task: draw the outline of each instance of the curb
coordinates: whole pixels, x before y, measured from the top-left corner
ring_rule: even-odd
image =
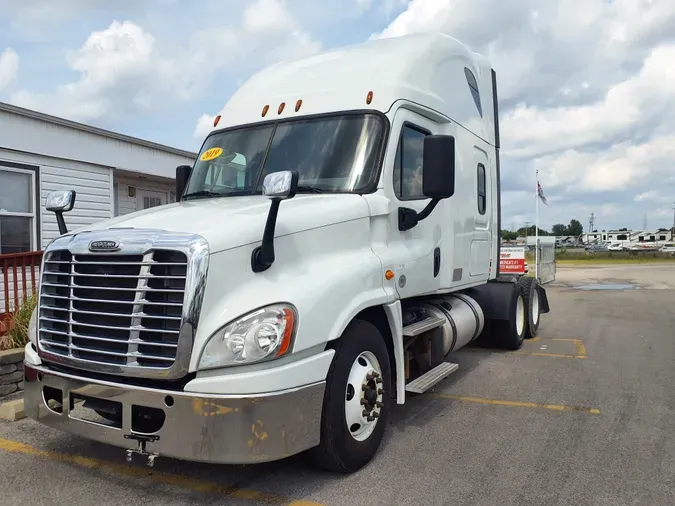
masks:
[[[24,403],[24,398],[14,400],[5,402],[0,405],[0,420],[13,421],[17,421],[25,418]]]

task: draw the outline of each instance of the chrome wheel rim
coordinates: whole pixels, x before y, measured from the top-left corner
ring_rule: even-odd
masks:
[[[524,302],[523,297],[519,295],[517,299],[516,314],[516,329],[519,336],[523,334],[525,325],[525,306]]]
[[[357,441],[364,441],[372,434],[378,422],[383,404],[384,393],[381,367],[375,355],[369,351],[364,351],[357,357],[352,365],[348,378],[345,394],[345,417],[348,430],[352,437]]]

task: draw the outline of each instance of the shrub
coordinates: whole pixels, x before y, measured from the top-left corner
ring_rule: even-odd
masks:
[[[24,347],[29,342],[28,333],[28,328],[31,316],[37,304],[38,298],[38,294],[33,294],[25,299],[13,316],[14,325],[5,336],[0,337],[0,350]]]

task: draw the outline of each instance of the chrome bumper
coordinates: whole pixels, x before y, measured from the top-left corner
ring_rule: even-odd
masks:
[[[75,435],[128,449],[136,449],[143,440],[143,449],[148,453],[191,461],[231,464],[242,464],[277,460],[296,454],[319,444],[321,413],[325,383],[323,382],[287,391],[247,396],[203,396],[182,392],[157,390],[79,378],[25,363],[25,411],[27,416],[47,425]],[[93,410],[83,408],[85,404],[94,405],[104,411],[112,406],[120,410],[113,426],[103,418],[92,421],[97,416]],[[45,399],[54,399],[60,395],[63,402],[51,400],[49,408]]]

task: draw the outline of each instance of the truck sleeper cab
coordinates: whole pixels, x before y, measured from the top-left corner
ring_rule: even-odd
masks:
[[[32,419],[74,434],[125,448],[129,460],[139,453],[152,465],[157,455],[214,463],[247,463],[277,460],[303,451],[319,466],[339,472],[356,472],[376,455],[392,405],[427,391],[459,368],[447,356],[466,345],[485,343],[515,350],[537,333],[541,314],[550,311],[545,291],[534,278],[499,275],[500,175],[496,76],[488,61],[448,35],[420,34],[369,42],[273,66],[254,75],[230,99],[205,140],[194,165],[176,168],[177,203],[129,214],[68,233],[63,213],[74,207],[75,192],[56,192],[47,198],[47,208],[56,213],[61,235],[46,248],[42,264],[39,305],[31,320],[25,363],[25,410]]]

